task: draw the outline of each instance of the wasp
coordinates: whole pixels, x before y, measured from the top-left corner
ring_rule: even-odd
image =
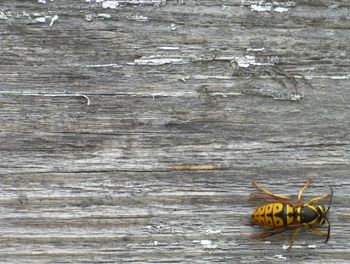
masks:
[[[322,196],[314,198],[306,202],[302,200],[302,195],[307,188],[311,183],[312,179],[308,176],[306,183],[300,190],[298,194],[296,203],[288,196],[275,194],[259,185],[255,182],[253,182],[254,187],[261,192],[256,193],[254,198],[260,200],[264,200],[266,203],[252,212],[252,223],[268,228],[263,231],[252,236],[254,238],[259,239],[263,239],[289,230],[293,230],[289,243],[288,252],[292,249],[296,237],[299,231],[304,227],[312,233],[316,235],[325,237],[325,244],[329,239],[331,226],[329,220],[329,212],[333,197],[333,190],[331,186],[330,187],[331,192]],[[318,230],[314,227],[325,225],[323,224],[328,223],[328,231],[326,232]],[[317,205],[318,202],[329,199],[329,204],[327,209],[322,205]]]

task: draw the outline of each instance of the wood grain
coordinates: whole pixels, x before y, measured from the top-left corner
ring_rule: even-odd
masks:
[[[0,167],[0,263],[337,263],[350,262],[349,190],[349,112],[350,88],[349,73],[350,3],[346,1],[234,1],[202,0],[168,1],[164,0],[108,1],[4,1],[0,5],[0,151],[2,161]],[[256,206],[248,201],[249,194],[254,191],[251,182],[255,180],[277,193],[296,194],[308,175],[313,175],[314,182],[304,198],[327,193],[331,184],[335,191],[334,205],[331,210],[332,234],[329,243],[325,245],[321,239],[304,232],[298,237],[294,251],[287,253],[289,234],[283,234],[266,241],[254,241],[248,237],[261,229],[249,225],[250,213]]]

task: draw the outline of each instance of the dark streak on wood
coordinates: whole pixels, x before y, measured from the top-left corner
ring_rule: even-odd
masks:
[[[346,263],[350,261],[349,194],[349,58],[349,1],[282,1],[278,2],[194,0],[176,1],[120,1],[116,10],[102,8],[102,3],[78,1],[49,1],[45,4],[23,1],[19,2],[5,0],[0,5],[0,111],[0,150],[2,161],[0,168],[0,263],[280,263]],[[266,242],[250,240],[248,236],[259,229],[249,225],[250,213],[256,206],[247,200],[253,189],[251,182],[255,180],[278,193],[295,195],[309,174],[315,178],[305,197],[310,197],[328,192],[328,185],[334,186],[335,198],[331,211],[332,235],[327,245],[320,239],[304,232],[298,238],[295,249],[289,254],[281,247],[288,244],[288,234],[283,234]],[[46,17],[46,23],[37,22],[37,17]],[[258,12],[253,10],[270,7],[270,11]]]

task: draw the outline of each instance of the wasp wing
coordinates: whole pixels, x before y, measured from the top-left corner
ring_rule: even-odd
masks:
[[[251,203],[261,205],[261,204],[265,204],[273,202],[280,202],[282,203],[293,204],[293,202],[289,197],[288,199],[284,198],[276,197],[266,193],[262,192],[254,192],[249,195],[248,200]]]
[[[254,239],[264,239],[273,236],[277,234],[283,233],[283,232],[295,229],[302,226],[299,224],[295,225],[291,225],[277,228],[269,228],[261,232],[251,235],[250,237]]]

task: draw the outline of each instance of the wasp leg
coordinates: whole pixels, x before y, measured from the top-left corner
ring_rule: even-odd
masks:
[[[292,235],[289,243],[289,247],[288,247],[287,251],[290,252],[293,246],[296,236],[300,230],[301,227],[297,227],[294,231]]]
[[[327,237],[328,235],[328,233],[326,232],[321,231],[316,229],[309,225],[305,225],[308,230],[312,233],[316,235],[321,236]]]
[[[301,197],[306,188],[310,185],[312,180],[312,179],[310,175],[307,179],[306,183],[305,183],[304,187],[301,188],[298,194],[297,200],[298,204],[302,204]]]
[[[281,199],[290,201],[290,198],[286,196],[275,194],[274,194],[270,191],[264,188],[255,182],[253,182],[254,187],[260,191],[267,194],[273,198],[277,199]]]
[[[307,202],[306,205],[310,205],[314,203],[318,202],[322,200],[328,199],[331,195],[332,194],[328,194],[318,197],[312,199]]]

